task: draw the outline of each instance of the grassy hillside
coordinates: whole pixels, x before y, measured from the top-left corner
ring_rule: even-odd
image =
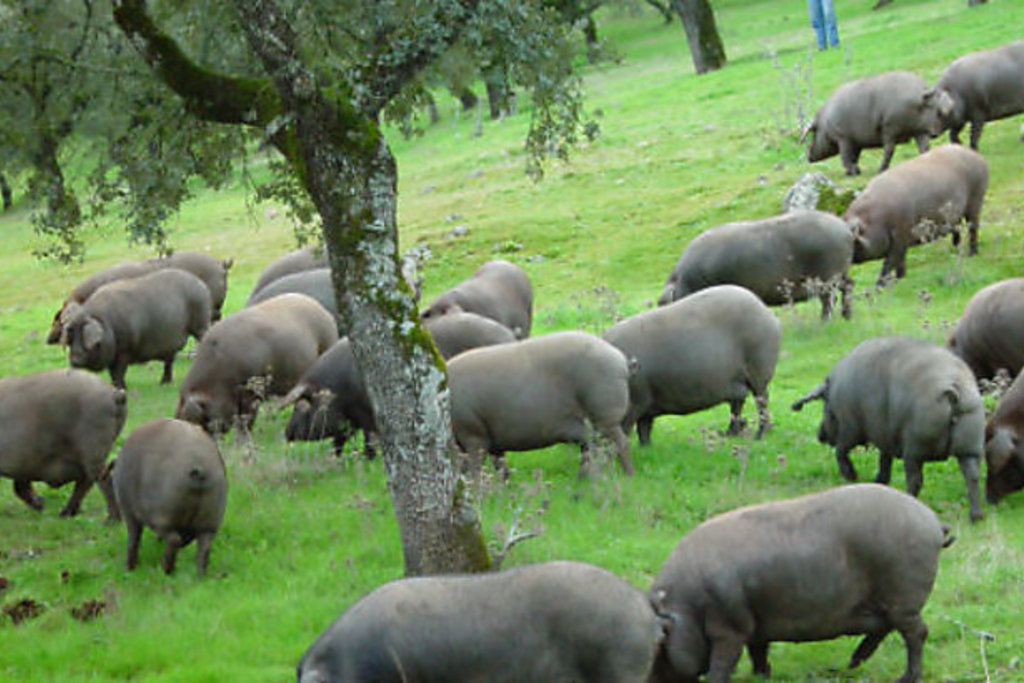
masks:
[[[963,0],[898,0],[883,11],[871,12],[872,0],[838,3],[841,50],[809,51],[813,36],[800,0],[721,0],[714,3],[731,63],[722,71],[695,78],[678,21],[666,26],[653,12],[601,14],[599,29],[623,57],[618,65],[584,66],[588,107],[602,124],[601,138],[576,151],[570,164],[552,163],[540,184],[525,178],[522,147],[529,111],[478,128],[474,115],[458,115],[456,102],[442,102],[442,120],[411,141],[392,136],[400,177],[400,228],[404,248],[422,242],[433,255],[425,267],[425,300],[466,277],[487,258],[506,257],[524,266],[535,286],[535,335],[568,328],[600,332],[616,318],[648,308],[685,244],[708,226],[778,213],[783,192],[809,167],[798,139],[800,125],[841,82],[889,69],[913,69],[931,82],[955,56],[1017,39],[1024,24],[1024,4],[1001,0],[968,10]],[[36,515],[5,489],[0,498],[0,607],[32,599],[43,612],[17,626],[0,614],[0,680],[278,681],[290,678],[301,653],[338,613],[371,588],[402,573],[401,553],[381,465],[354,456],[334,459],[328,443],[287,445],[282,436],[287,413],[264,408],[253,447],[222,443],[230,478],[228,511],[205,580],[196,580],[192,547],[183,551],[173,578],[159,571],[160,546],[146,533],[138,570],[124,573],[124,528],[104,524],[102,497],[91,492],[78,519],[55,516],[71,489],[43,490],[47,509]],[[1018,118],[988,124],[981,142],[991,179],[981,227],[980,256],[968,259],[942,241],[911,251],[906,279],[882,292],[873,289],[880,262],[857,265],[854,320],[820,324],[816,301],[776,310],[783,323],[783,351],[770,392],[775,427],[764,440],[723,438],[728,408],[657,420],[651,448],[633,450],[637,476],[624,478],[609,459],[592,481],[577,481],[578,454],[569,446],[510,456],[511,482],[481,482],[481,507],[488,536],[499,544],[516,511],[543,534],[513,549],[505,565],[569,558],[599,564],[646,588],[680,536],[708,516],[736,506],[815,491],[841,483],[831,451],[816,442],[818,409],[790,413],[788,404],[818,383],[834,363],[863,339],[880,334],[910,334],[940,342],[972,294],[987,283],[1022,274],[1022,154]],[[924,616],[931,629],[924,660],[927,680],[1022,680],[1024,641],[1017,611],[1024,602],[1024,493],[1010,497],[971,526],[959,468],[953,460],[927,465],[922,497],[959,536],[942,557],[939,578]],[[70,287],[97,268],[149,254],[126,245],[116,220],[89,233],[87,262],[69,269],[35,262],[27,206],[0,215],[0,376],[64,366],[64,355],[41,342],[52,316]],[[234,258],[225,313],[240,309],[260,269],[294,242],[279,207],[250,205],[241,186],[218,194],[201,193],[174,222],[173,245]],[[843,671],[856,640],[772,647],[775,679],[891,680],[902,672],[905,649],[894,634],[855,675]],[[176,388],[159,386],[159,363],[129,369],[129,418],[118,444],[136,425],[174,412]],[[814,166],[847,188],[861,188],[881,161],[880,149],[862,154],[863,178],[844,178],[838,158]],[[878,456],[870,449],[853,456],[863,478],[873,477]],[[82,623],[70,613],[88,601],[101,601],[99,617]],[[916,153],[909,144],[898,149],[895,163]],[[903,488],[903,470],[897,462],[893,483]],[[175,366],[178,381],[189,365],[183,357]],[[737,678],[749,681],[749,664],[743,661]]]

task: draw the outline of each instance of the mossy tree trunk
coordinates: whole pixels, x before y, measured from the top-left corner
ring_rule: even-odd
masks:
[[[441,16],[453,6],[440,2],[436,26],[444,27],[439,41],[409,54],[403,63],[391,63],[387,71],[364,71],[365,83],[322,83],[301,57],[299,39],[273,0],[234,0],[250,46],[273,81],[229,77],[198,67],[150,18],[144,0],[116,0],[115,18],[161,79],[185,100],[191,111],[209,120],[274,129],[269,138],[288,160],[320,213],[341,315],[345,316],[353,348],[376,410],[383,458],[402,539],[406,574],[485,570],[490,564],[479,522],[459,475],[458,455],[451,437],[449,406],[442,361],[420,325],[411,291],[401,278],[397,250],[396,207],[397,167],[379,127],[380,110],[418,70],[457,37],[458,16]]]
[[[673,6],[681,19],[687,39],[696,73],[700,74],[719,69],[726,64],[726,55],[723,43],[719,35],[713,11],[709,0],[673,0]]]

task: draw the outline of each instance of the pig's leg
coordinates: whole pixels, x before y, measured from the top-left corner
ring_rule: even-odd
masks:
[[[126,560],[126,571],[133,571],[137,565],[142,528],[140,521],[127,511],[124,515],[124,520],[126,525],[128,542]]]
[[[161,566],[166,574],[170,574],[174,572],[177,554],[183,544],[183,540],[180,534],[175,531],[170,531],[165,535],[166,547],[161,562]]]
[[[81,503],[84,497],[92,487],[93,483],[91,479],[86,478],[77,480],[69,500],[59,514],[62,517],[69,517],[77,515],[79,511]]]
[[[13,485],[14,492],[17,497],[25,502],[28,506],[37,511],[43,510],[43,500],[41,496],[37,495],[33,489],[31,481],[27,480],[14,480]]]
[[[768,652],[770,643],[766,641],[752,641],[746,644],[753,666],[753,674],[765,677],[770,677],[770,672],[771,668],[768,659]]]
[[[872,656],[874,652],[890,631],[888,629],[883,631],[871,632],[865,635],[855,650],[852,656],[849,664],[849,668],[855,668]]]
[[[727,436],[737,436],[741,434],[746,425],[746,421],[742,417],[742,411],[745,400],[745,396],[738,399],[729,400],[730,410],[730,423],[727,432]]]
[[[922,656],[924,644],[928,634],[928,629],[919,614],[913,614],[901,620],[901,623],[896,624],[896,628],[904,639],[907,651],[907,668],[903,675],[898,679],[898,683],[914,683],[922,679]]]
[[[643,416],[638,419],[636,425],[637,433],[640,444],[645,446],[650,444],[651,434],[653,427],[653,422],[654,418],[650,416]]]
[[[208,563],[213,539],[215,534],[211,532],[198,534],[197,541],[197,553],[196,557],[197,565],[197,572],[200,577],[205,575]]]

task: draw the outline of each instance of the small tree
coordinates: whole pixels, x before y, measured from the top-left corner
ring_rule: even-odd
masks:
[[[179,36],[164,30],[144,0],[114,0],[114,18],[158,78],[179,96],[190,115],[207,121],[253,129],[282,154],[283,163],[275,168],[287,179],[314,205],[328,252],[337,298],[377,415],[384,462],[401,535],[407,574],[486,569],[490,565],[478,518],[460,474],[458,455],[452,440],[443,362],[419,324],[412,294],[399,275],[396,216],[397,167],[382,132],[382,119],[407,117],[416,103],[420,71],[439,60],[457,40],[474,47],[497,40],[510,67],[508,76],[533,93],[532,123],[527,142],[537,172],[536,154],[548,149],[563,154],[576,135],[580,118],[578,89],[569,67],[564,28],[536,3],[512,0],[393,0],[381,3],[304,1],[293,4],[271,0],[233,0],[231,16],[202,18],[217,36],[216,44],[237,48],[201,65],[183,49],[182,28],[198,28],[178,15]]]

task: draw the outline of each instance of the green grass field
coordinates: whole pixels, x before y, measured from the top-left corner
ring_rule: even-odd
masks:
[[[798,140],[800,111],[809,116],[840,83],[895,67],[911,69],[932,82],[955,56],[1019,38],[1024,3],[1000,0],[968,10],[964,0],[897,0],[881,12],[868,11],[874,0],[838,3],[841,50],[818,53],[808,49],[813,37],[801,0],[720,0],[713,3],[731,63],[722,71],[695,78],[679,22],[665,26],[653,12],[600,14],[599,31],[618,49],[622,63],[584,67],[588,109],[600,120],[603,134],[534,184],[524,174],[525,98],[517,115],[475,129],[474,115],[458,115],[455,101],[442,100],[442,120],[415,139],[390,138],[399,161],[401,246],[428,245],[424,298],[428,300],[492,258],[509,258],[525,267],[535,287],[535,334],[574,328],[601,333],[615,318],[649,308],[686,242],[713,224],[777,214],[783,193],[809,166]],[[402,555],[381,465],[351,456],[335,460],[328,443],[288,445],[282,438],[287,414],[267,406],[260,415],[253,447],[222,443],[230,480],[227,516],[214,545],[207,579],[196,579],[192,547],[182,552],[174,577],[159,571],[160,545],[146,532],[138,570],[124,572],[125,529],[105,524],[102,497],[92,492],[77,519],[56,518],[71,489],[43,490],[47,509],[37,515],[4,488],[0,498],[0,607],[32,599],[43,611],[18,625],[0,614],[0,681],[277,681],[291,679],[301,653],[342,610],[376,585],[402,575]],[[912,250],[905,279],[881,293],[873,289],[880,262],[854,267],[857,290],[853,320],[821,324],[817,301],[776,310],[783,323],[783,350],[770,392],[775,428],[761,441],[723,438],[728,408],[657,420],[651,448],[633,450],[636,477],[624,477],[609,459],[592,481],[577,481],[578,453],[568,446],[509,456],[513,474],[507,486],[485,481],[480,494],[485,531],[498,545],[516,510],[541,535],[512,549],[505,566],[567,558],[601,565],[645,589],[681,535],[708,516],[742,505],[812,492],[842,483],[831,451],[817,442],[818,408],[792,414],[788,404],[818,383],[833,364],[863,339],[880,334],[909,334],[940,342],[972,294],[987,283],[1023,273],[1020,117],[988,124],[980,144],[991,168],[978,257],[964,258],[943,241]],[[1012,495],[971,526],[960,471],[953,460],[927,465],[922,497],[959,536],[942,555],[938,580],[924,615],[931,632],[924,654],[927,680],[1024,680],[1024,635],[1017,612],[1024,603],[1024,493]],[[87,274],[118,261],[152,255],[128,245],[116,220],[88,232],[86,263],[68,268],[38,262],[26,205],[0,216],[0,375],[24,374],[67,364],[62,352],[42,343],[51,318],[68,290]],[[172,245],[235,258],[224,313],[240,309],[261,267],[294,244],[281,207],[250,205],[241,184],[223,193],[200,192],[173,223]],[[772,647],[773,676],[778,680],[894,680],[904,669],[904,646],[894,633],[859,671],[844,671],[855,639]],[[176,388],[159,386],[160,363],[129,369],[129,418],[118,445],[136,425],[174,413]],[[814,166],[847,188],[862,188],[880,163],[881,150],[867,150],[860,161],[866,176],[845,179],[838,157]],[[857,451],[854,458],[863,478],[874,476],[876,452]],[[103,602],[99,617],[82,623],[71,614],[90,600]],[[907,144],[898,150],[895,163],[917,152]],[[742,661],[736,678],[749,681],[749,663]],[[903,488],[903,470],[897,462],[892,483]],[[175,369],[179,381],[189,361],[181,357]]]

